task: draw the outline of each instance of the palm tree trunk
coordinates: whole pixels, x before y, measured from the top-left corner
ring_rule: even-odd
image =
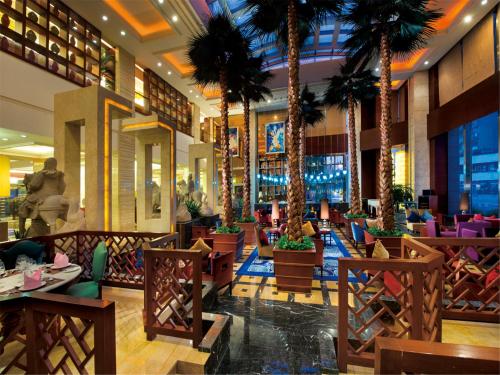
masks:
[[[233,226],[232,188],[232,181],[230,159],[228,128],[229,130],[228,121],[228,100],[227,93],[228,89],[227,82],[227,71],[223,68],[220,73],[221,105],[221,140],[222,164],[222,185],[224,220],[224,225],[229,227]]]
[[[306,137],[305,128],[306,124],[302,121],[300,125],[300,140],[299,155],[300,171],[301,201],[302,204],[301,209],[302,213],[304,212],[306,204],[306,199],[305,192],[306,194],[305,183],[305,147]]]
[[[244,123],[243,146],[243,161],[244,165],[243,188],[243,201],[242,218],[251,217],[250,198],[250,191],[251,187],[250,176],[250,104],[248,99],[244,98],[243,102],[244,116]]]
[[[288,138],[289,142],[288,149],[288,165],[290,182],[287,195],[288,215],[288,236],[289,240],[302,242],[302,237],[301,188],[301,182],[299,156],[300,128],[299,105],[299,48],[298,25],[296,4],[296,0],[288,0],[288,61],[289,69],[288,92],[288,107],[289,115]]]
[[[354,100],[351,92],[348,97],[348,128],[349,140],[350,162],[350,189],[351,191],[350,202],[352,213],[357,214],[361,213],[360,191],[359,184],[358,173],[357,150],[355,125],[355,121]]]
[[[380,85],[381,111],[380,130],[381,142],[379,168],[379,187],[380,209],[382,220],[382,227],[385,231],[394,229],[394,209],[392,199],[392,168],[393,170],[391,153],[392,141],[391,99],[391,63],[392,57],[387,33],[381,36],[381,43],[380,47],[381,55],[381,70]]]

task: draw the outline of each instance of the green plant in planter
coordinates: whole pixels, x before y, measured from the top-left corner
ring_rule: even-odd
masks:
[[[368,215],[363,213],[364,214],[345,214],[345,218],[350,219],[367,218],[368,218]]]
[[[393,202],[396,208],[397,209],[398,209],[400,204],[403,203],[407,201],[412,201],[413,199],[413,189],[409,186],[407,186],[399,184],[395,184],[392,188],[392,196]]]
[[[368,232],[372,235],[376,237],[400,237],[404,236],[402,231],[397,229],[391,230],[383,230],[376,227],[370,227],[372,228],[368,228]]]
[[[238,222],[243,223],[252,223],[256,222],[256,220],[254,216],[248,216],[246,217],[241,217],[238,221]]]
[[[309,250],[313,248],[314,244],[311,238],[306,236],[303,237],[303,241],[302,242],[292,241],[294,240],[289,240],[287,235],[285,235],[280,237],[277,243],[277,247],[278,249],[287,250]]]
[[[197,201],[190,199],[191,200],[186,200],[185,203],[190,214],[193,219],[200,217],[200,215],[201,203]]]
[[[236,234],[240,232],[241,230],[239,226],[230,226],[232,227],[225,226],[221,226],[216,229],[216,233],[223,234]]]

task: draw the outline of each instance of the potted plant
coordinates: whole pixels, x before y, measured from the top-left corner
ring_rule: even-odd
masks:
[[[401,237],[403,236],[403,232],[397,229],[391,230],[383,230],[376,227],[372,227],[365,230],[365,242],[368,243],[375,242],[377,239],[381,241],[384,246],[391,254],[395,256],[400,257],[401,244]]]
[[[245,217],[242,217],[238,220],[236,224],[243,230],[245,234],[244,237],[244,244],[247,245],[255,245],[256,243],[255,232],[254,228],[257,226],[256,220],[254,216],[249,216]]]
[[[245,233],[239,226],[234,225],[232,226],[221,226],[217,228],[215,232],[211,233],[210,235],[214,240],[214,250],[217,251],[228,252],[232,252],[236,261],[241,257],[244,245]]]
[[[273,250],[274,264],[274,271],[278,290],[283,291],[288,291],[309,293],[311,292],[316,252],[314,243],[310,237],[304,236],[302,242],[289,240],[287,235],[283,235],[277,242]]]

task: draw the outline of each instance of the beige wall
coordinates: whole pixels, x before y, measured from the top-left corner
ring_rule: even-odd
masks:
[[[494,74],[494,46],[493,19],[491,13],[477,25],[472,31],[468,33],[460,43],[450,50],[444,58],[440,61],[438,66],[439,76],[439,93],[440,105],[443,105],[467,90]]]

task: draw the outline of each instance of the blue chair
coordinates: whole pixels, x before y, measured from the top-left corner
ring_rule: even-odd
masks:
[[[358,249],[358,244],[361,243],[365,243],[364,231],[363,228],[360,227],[359,224],[353,221],[352,223],[351,221],[351,228],[355,244],[355,248]]]

